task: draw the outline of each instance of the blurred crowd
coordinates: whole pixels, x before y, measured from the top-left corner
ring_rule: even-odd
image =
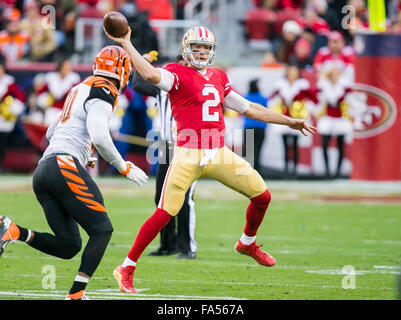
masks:
[[[327,46],[332,31],[339,31],[346,45],[352,44],[355,33],[369,29],[367,0],[253,0],[254,8],[248,12],[243,21],[245,37],[249,42],[262,42],[266,47],[266,52],[262,62],[262,67],[275,67],[281,64],[295,64],[302,68],[312,67],[316,56],[321,54],[320,48]],[[401,0],[385,0],[386,18],[386,30],[390,32],[401,32]]]
[[[6,58],[8,62],[20,60],[33,61],[55,61],[63,57],[70,57],[74,52],[75,30],[77,18],[103,18],[105,13],[114,10],[124,13],[130,24],[136,24],[132,37],[133,41],[141,51],[146,52],[150,47],[155,48],[156,37],[148,22],[151,19],[175,19],[177,15],[182,15],[180,8],[186,2],[180,1],[157,0],[153,1],[141,0],[18,0],[5,0],[0,2],[0,51]],[[89,37],[90,30],[86,30],[85,38]]]
[[[353,42],[356,32],[368,32],[369,22],[367,0],[253,0],[254,8],[248,12],[243,21],[245,39],[257,49],[264,48],[264,54],[261,63],[261,68],[285,68],[285,76],[275,84],[273,92],[269,97],[264,97],[255,84],[258,79],[251,80],[249,91],[249,99],[258,102],[268,99],[266,106],[290,117],[302,118],[317,126],[325,171],[324,176],[328,178],[341,177],[342,167],[346,151],[346,143],[351,144],[353,129],[367,104],[352,90],[354,82],[354,57]],[[301,136],[284,127],[279,127],[284,152],[284,176],[289,177],[296,177],[299,157],[299,141]],[[386,17],[385,23],[387,32],[401,32],[401,1],[397,0],[384,1]],[[255,146],[255,162],[260,161],[259,154],[266,130],[260,130],[260,125],[245,120],[245,128],[251,128],[262,133],[255,135],[255,140],[260,140]],[[334,146],[337,150],[336,168],[330,168],[329,146]],[[308,75],[314,75],[311,79]]]

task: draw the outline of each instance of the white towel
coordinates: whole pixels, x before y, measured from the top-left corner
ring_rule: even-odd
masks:
[[[217,152],[218,148],[213,148],[215,149],[203,149],[204,155],[200,162],[200,166],[206,166],[209,162],[210,161],[214,158]]]

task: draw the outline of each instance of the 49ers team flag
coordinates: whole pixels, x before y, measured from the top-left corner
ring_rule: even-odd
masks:
[[[360,180],[391,181],[401,180],[401,79],[400,75],[401,67],[401,34],[382,33],[366,34],[356,34],[354,45],[356,55],[355,60],[355,88],[356,94],[354,103],[354,140],[351,155],[353,167],[351,179]]]

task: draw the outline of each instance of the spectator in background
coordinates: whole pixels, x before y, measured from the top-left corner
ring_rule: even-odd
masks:
[[[368,10],[366,1],[362,0],[349,0],[348,4],[354,8],[354,11],[350,12],[350,14],[356,13],[355,14],[355,16],[352,16],[351,19],[347,19],[348,22],[352,24],[349,29],[349,31],[353,36],[358,30],[365,29],[369,29],[369,25]]]
[[[52,56],[56,48],[56,44],[54,30],[50,28],[44,28],[42,24],[42,17],[39,10],[40,10],[37,0],[31,0],[26,3],[24,7],[25,9],[26,17],[21,20],[20,26],[21,30],[25,31],[29,35],[30,49],[30,57],[32,61],[52,61]]]
[[[247,129],[252,129],[254,133],[254,140],[252,141],[254,144],[254,169],[260,172],[260,154],[261,150],[265,137],[266,123],[246,117],[244,117],[243,146],[243,155],[247,154],[246,153],[246,133]],[[257,78],[249,82],[249,90],[245,98],[252,102],[258,103],[263,106],[267,106],[268,98],[262,95],[259,88]]]
[[[283,24],[282,31],[282,38],[280,38],[278,44],[274,45],[275,49],[274,51],[277,57],[279,62],[288,64],[290,61],[291,55],[293,55],[294,51],[295,44],[301,34],[302,30],[300,26],[296,21],[292,20],[288,20]]]
[[[297,21],[300,26],[304,29],[310,27],[313,33],[318,34],[325,35],[329,33],[330,29],[329,25],[328,24],[324,19],[319,16],[317,6],[313,3],[315,2],[311,2],[306,5],[303,11],[303,13],[301,17]]]
[[[342,17],[340,16],[341,10],[341,8],[338,12],[330,6],[329,1],[325,0],[311,0],[310,3],[312,3],[319,17],[326,21],[328,25],[330,30],[341,30],[342,28],[341,21]],[[342,8],[343,6],[339,7]],[[341,1],[336,1],[339,2]]]
[[[62,52],[64,57],[69,57],[74,53],[75,39],[75,20],[78,14],[74,11],[70,11],[65,14],[61,29],[64,35],[65,39],[64,38],[64,43],[62,46]]]
[[[21,31],[20,24],[21,14],[18,9],[8,9],[4,14],[6,25],[6,29],[0,32],[0,53],[6,58],[7,62],[12,62],[17,60],[23,57],[29,53],[29,36],[25,32]]]
[[[184,13],[184,8],[186,4],[189,0],[170,0],[170,1],[174,7],[175,11],[175,19],[177,19],[181,20],[185,18]]]
[[[262,59],[261,66],[263,68],[281,68],[282,66],[277,60],[273,52],[271,51],[267,51],[264,55]]]
[[[158,19],[166,19],[164,20],[174,19],[174,9],[169,0],[151,0],[153,1],[145,0],[135,0],[137,7],[139,12],[145,13],[149,20]],[[128,0],[127,2],[132,2],[132,0]]]
[[[349,82],[345,80],[340,68],[334,66],[327,72],[323,78],[319,79],[317,83],[318,91],[318,97],[320,109],[317,126],[318,131],[322,136],[322,146],[327,179],[331,177],[329,165],[329,160],[328,151],[330,140],[334,137],[337,141],[338,158],[336,172],[334,178],[340,177],[342,164],[344,155],[344,147],[345,137],[352,134],[352,119],[349,113],[349,105],[347,102],[347,95],[352,91]]]
[[[38,98],[39,93],[41,92],[46,85],[45,78],[45,73],[37,73],[33,79],[32,86],[32,90],[28,96],[26,105],[28,109],[26,115],[26,120],[36,123],[41,124],[45,123],[45,112],[48,106],[47,97],[48,96],[42,95],[42,99],[46,100],[41,102]]]
[[[134,2],[126,1],[120,8],[120,12],[125,15],[127,19],[132,31],[131,36],[131,41],[141,54],[154,50],[158,51],[158,41],[157,36],[149,24],[147,12],[140,12],[137,6]]]
[[[85,1],[85,3],[87,5],[82,6],[82,8],[79,13],[80,18],[81,17],[90,18],[103,18],[103,17],[105,13],[102,9],[100,9],[98,5],[99,1],[100,0],[89,0]]]
[[[309,82],[301,77],[300,70],[296,65],[288,65],[286,69],[285,77],[277,82],[268,102],[268,106],[275,112],[294,118],[303,119],[308,119],[310,116],[309,110],[314,108],[310,105],[318,102],[315,93],[311,90]],[[289,130],[281,126],[277,126],[277,129],[281,135],[284,148],[284,160],[285,162],[284,173],[286,177],[296,177],[297,173],[298,155],[298,139],[300,135],[293,131]],[[293,167],[291,171],[289,170],[290,156],[290,151],[292,151]]]
[[[0,57],[0,173],[3,172],[3,163],[7,145],[7,141],[9,134],[13,131],[19,115],[24,111],[25,94],[19,87],[12,76],[6,73],[5,60],[1,55]]]
[[[399,11],[397,16],[395,17],[397,18],[393,18],[391,22],[392,23],[391,26],[390,30],[393,32],[401,33],[401,11]]]
[[[319,77],[323,75],[330,69],[334,66],[338,67],[341,71],[345,79],[348,79],[352,84],[354,81],[354,52],[352,48],[348,46],[345,46],[344,38],[340,32],[336,31],[332,31],[328,36],[328,45],[319,49],[315,57],[313,62],[313,66],[318,73]]]
[[[78,9],[78,7],[77,0],[62,0],[60,6],[61,11],[60,14],[61,18],[64,19],[67,13],[72,12],[73,12],[77,13]]]
[[[52,122],[55,117],[57,117],[59,112],[62,108],[64,104],[67,95],[70,89],[81,81],[79,74],[73,71],[71,62],[67,59],[63,59],[58,63],[56,71],[47,73],[45,77],[45,81],[46,85],[42,89],[39,94],[38,98],[42,101],[47,102],[47,108],[45,116],[45,124],[48,125]]]
[[[312,67],[313,61],[312,56],[311,58],[312,48],[310,42],[303,38],[300,38],[296,43],[294,49],[294,53],[290,58],[290,63],[296,65],[301,69]]]
[[[278,0],[276,6],[280,9],[299,9],[302,7],[304,0]]]
[[[387,17],[390,21],[391,25],[392,24],[396,23],[399,19],[399,14],[401,10],[401,1],[399,0],[389,0],[387,3],[386,14],[387,12]]]
[[[269,9],[275,11],[277,9],[277,5],[279,1],[280,0],[263,0],[259,1],[258,7],[265,9]]]
[[[303,14],[301,18],[296,21],[300,24],[304,31],[302,37],[309,41],[312,47],[311,50],[311,58],[313,58],[318,50],[322,47],[327,45],[327,37],[330,32],[330,27],[326,20],[319,16],[319,10],[322,15],[323,11],[327,11],[327,4],[323,5],[321,0],[313,0],[307,4],[303,11]]]

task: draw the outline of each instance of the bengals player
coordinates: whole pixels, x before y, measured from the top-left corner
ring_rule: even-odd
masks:
[[[189,66],[185,66],[175,63],[167,65],[163,68],[155,68],[140,55],[130,41],[131,29],[123,38],[108,37],[123,46],[129,55],[135,67],[144,79],[168,92],[172,107],[172,112],[177,124],[177,137],[174,155],[166,176],[160,201],[155,212],[142,226],[131,249],[122,264],[113,271],[122,292],[137,292],[133,286],[133,275],[140,255],[159,232],[181,208],[187,190],[194,181],[203,177],[213,178],[246,196],[250,201],[246,214],[246,222],[243,234],[234,247],[237,252],[251,256],[260,264],[266,266],[274,266],[276,262],[274,258],[260,249],[256,242],[256,233],[262,221],[270,201],[271,196],[262,177],[249,163],[224,146],[224,127],[223,106],[234,110],[256,120],[285,125],[306,134],[306,132],[315,133],[315,128],[307,124],[304,120],[291,118],[271,111],[260,105],[250,102],[234,92],[225,72],[210,66],[214,63],[216,43],[213,33],[204,26],[190,28],[184,35],[182,42],[182,54]]]
[[[0,255],[8,243],[17,240],[24,241],[37,250],[62,259],[72,259],[81,249],[82,245],[78,224],[88,233],[89,239],[83,253],[78,273],[67,297],[70,300],[87,299],[84,293],[87,284],[100,262],[110,239],[113,229],[105,208],[101,192],[85,168],[90,158],[92,143],[103,158],[115,167],[123,175],[140,185],[147,181],[147,175],[132,163],[123,159],[115,147],[109,134],[108,121],[112,114],[117,102],[118,96],[124,89],[128,83],[131,71],[131,62],[126,52],[119,46],[109,46],[102,49],[94,60],[93,75],[71,89],[68,95],[59,119],[49,127],[46,136],[49,140],[49,144],[38,164],[33,176],[33,188],[37,198],[43,209],[48,223],[54,234],[33,231],[17,225],[7,217],[0,215]]]

